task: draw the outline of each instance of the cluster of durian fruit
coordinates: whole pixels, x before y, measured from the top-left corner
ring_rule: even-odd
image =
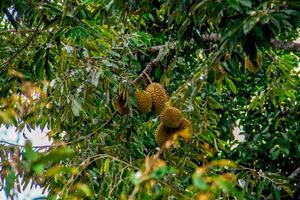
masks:
[[[168,104],[168,97],[165,90],[160,83],[152,83],[147,86],[145,90],[141,90],[137,89],[135,95],[138,107],[141,113],[146,113],[154,111],[159,115],[160,125],[156,128],[155,139],[156,143],[161,147],[166,147],[167,143],[171,144],[178,137],[183,138],[186,142],[190,140],[192,132],[192,126],[189,120],[183,118],[180,110]]]

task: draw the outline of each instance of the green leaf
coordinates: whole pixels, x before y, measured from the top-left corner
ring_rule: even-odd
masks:
[[[110,159],[106,158],[108,159],[105,159],[104,163],[102,163],[102,168],[101,166],[100,173],[101,175],[106,172],[110,170],[109,169]]]
[[[61,147],[63,148],[59,148],[52,151],[43,156],[40,156],[40,158],[36,159],[32,164],[33,167],[36,167],[36,165],[41,164],[45,164],[50,162],[54,162],[54,163],[59,161],[64,160],[68,158],[70,158],[74,156],[74,151],[72,149],[68,148]],[[42,168],[39,165],[37,168],[38,170]]]
[[[229,6],[230,7],[231,7],[238,11],[240,10],[240,4],[238,0],[226,0],[226,2]]]
[[[209,163],[209,166],[221,166],[229,168],[236,168],[237,166],[238,165],[234,162],[230,160],[222,159],[218,160],[214,160]]]
[[[75,187],[83,192],[86,196],[91,197],[92,197],[93,194],[88,186],[88,185],[81,183],[77,183],[75,186]]]
[[[40,154],[39,153],[34,151],[32,148],[32,147],[31,143],[27,143],[25,146],[24,159],[30,161],[38,159],[40,156]]]
[[[82,111],[82,106],[80,102],[78,100],[74,99],[72,102],[72,111],[74,115],[75,116],[79,116],[81,111]]]
[[[226,81],[229,86],[230,90],[235,94],[237,94],[237,89],[235,85],[231,79],[226,78]]]
[[[271,158],[272,160],[276,160],[278,157],[280,153],[280,150],[278,149],[276,150],[271,152]]]
[[[257,195],[260,196],[261,195],[264,188],[265,188],[266,182],[264,181],[260,181],[257,187]]]
[[[191,22],[190,18],[186,17],[188,18],[185,18],[184,22],[182,23],[180,28],[178,32],[178,33],[180,36],[183,35],[183,34],[186,30],[190,24]]]
[[[252,0],[239,0],[240,3],[245,6],[251,8],[252,6]]]
[[[37,174],[42,174],[44,171],[44,164],[40,163],[37,163],[33,165],[32,168]]]
[[[206,183],[198,173],[194,173],[192,178],[193,182],[193,185],[200,189],[201,190],[208,190],[210,186]]]
[[[155,71],[155,78],[159,79],[161,77],[161,73],[162,73],[160,68],[156,68]]]
[[[141,181],[142,172],[140,171],[137,172],[131,175],[131,182],[135,185],[139,184]]]
[[[11,170],[7,176],[5,180],[5,184],[4,188],[6,196],[7,197],[9,196],[10,192],[14,185],[16,179],[16,175],[15,171]]]
[[[223,109],[223,106],[212,97],[210,96],[207,97],[208,103],[208,104],[211,108],[216,109]]]
[[[278,31],[282,31],[281,30],[280,22],[274,17],[270,16],[269,18],[271,23],[275,25],[278,30]]]
[[[151,178],[156,179],[162,179],[160,178],[166,177],[164,176],[168,173],[175,173],[175,172],[174,168],[167,166],[163,166],[165,167],[161,167],[154,170],[150,175]]]
[[[259,20],[260,18],[257,16],[255,16],[251,17],[253,16],[249,17],[244,21],[243,30],[245,35],[253,29]]]
[[[226,193],[232,194],[238,198],[236,199],[242,200],[246,199],[245,198],[242,192],[238,190],[235,186],[235,184],[231,181],[225,179],[220,176],[217,176],[213,179],[215,179],[215,181],[222,190]]]
[[[277,186],[273,184],[272,185],[271,189],[272,187],[272,194],[275,200],[280,200],[280,196],[281,198],[280,192]]]

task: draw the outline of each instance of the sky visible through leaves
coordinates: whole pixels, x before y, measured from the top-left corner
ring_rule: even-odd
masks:
[[[11,127],[7,128],[5,126],[1,126],[0,129],[0,140],[2,140],[16,144],[23,145],[24,145],[26,140],[25,138],[26,136],[28,140],[30,140],[34,146],[37,145],[50,145],[51,143],[46,135],[46,134],[49,130],[46,128],[42,131],[39,127],[34,130],[28,131],[30,130],[26,129],[22,132],[23,133],[17,132],[15,127]],[[18,194],[18,200],[28,200],[43,196],[47,195],[46,194],[42,194],[42,188],[38,187],[30,189],[30,183],[25,190]],[[5,200],[7,199],[4,190],[0,190],[0,198],[1,200]]]

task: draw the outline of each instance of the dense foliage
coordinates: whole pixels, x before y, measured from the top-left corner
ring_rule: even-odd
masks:
[[[48,136],[55,141],[52,147],[33,147],[29,141],[24,147],[4,143],[0,144],[0,189],[4,189],[8,196],[14,196],[14,184],[20,192],[30,182],[43,186],[50,199],[217,199],[299,199],[300,133],[300,96],[299,47],[290,42],[299,37],[300,17],[300,2],[292,0],[217,0],[166,0],[116,1],[100,0],[64,0],[0,0],[0,121],[7,126],[17,126],[19,131],[25,128],[49,127]],[[159,120],[154,113],[142,114],[138,111],[134,93],[136,87],[143,89],[152,81],[160,83],[166,88],[171,104],[181,110],[183,116],[191,121],[193,128],[191,141],[177,140],[168,148],[159,149],[154,139]],[[245,136],[245,141],[238,141],[232,132],[237,129]]]

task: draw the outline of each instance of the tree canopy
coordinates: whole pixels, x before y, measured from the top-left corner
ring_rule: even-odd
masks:
[[[298,199],[300,191],[300,101],[299,44],[292,42],[300,36],[300,2],[293,0],[180,0],[143,0],[139,1],[107,0],[0,0],[0,123],[7,126],[15,126],[20,131],[37,127],[50,129],[48,136],[55,141],[52,146],[33,146],[29,141],[23,146],[0,141],[0,186],[10,198],[15,195],[14,184],[19,192],[31,182],[31,187],[41,185],[51,199],[216,199]],[[168,103],[181,111],[181,115],[191,123],[192,131],[183,132],[183,137],[168,138],[162,146],[154,140],[161,120],[155,112],[143,114],[139,111],[135,95],[136,89],[143,90],[152,82],[161,84],[165,88],[169,98]],[[245,136],[244,140],[236,140],[236,134]]]

